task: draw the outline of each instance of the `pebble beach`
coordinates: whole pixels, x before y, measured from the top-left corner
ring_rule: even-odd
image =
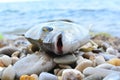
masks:
[[[32,46],[25,38],[21,36],[13,40],[4,38],[0,40],[0,79],[3,80],[112,80],[119,80],[120,78],[120,38],[111,36],[111,35],[100,33],[91,38],[91,41],[84,45],[74,52],[73,53],[61,56],[53,56],[49,54],[51,53],[47,53],[43,51],[37,51],[33,52],[32,50]]]

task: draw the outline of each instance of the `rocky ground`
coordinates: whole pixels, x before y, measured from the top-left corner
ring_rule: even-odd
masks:
[[[54,57],[42,51],[38,51],[34,52],[31,50],[32,46],[24,37],[20,37],[16,39],[13,40],[5,39],[4,38],[0,40],[0,79],[3,80],[120,80],[120,38],[110,36],[110,35],[103,34],[99,34],[93,37],[92,37],[91,41],[80,48],[76,51],[71,54],[69,54],[61,56],[54,56]]]

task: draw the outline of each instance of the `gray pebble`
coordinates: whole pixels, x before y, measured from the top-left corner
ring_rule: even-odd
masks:
[[[54,75],[46,72],[42,72],[39,76],[39,80],[58,80],[57,76]]]
[[[112,73],[108,75],[102,80],[120,80],[120,73]]]

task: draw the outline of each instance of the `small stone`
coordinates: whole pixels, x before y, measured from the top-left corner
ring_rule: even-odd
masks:
[[[110,48],[107,48],[106,52],[110,54],[115,55],[117,54],[117,50],[116,50],[112,47],[108,47]]]
[[[5,66],[0,58],[0,67],[5,67]]]
[[[106,61],[112,59],[113,58],[117,58],[117,56],[115,55],[113,55],[105,53],[100,53],[101,57],[102,55]]]
[[[95,67],[97,68],[110,69],[115,66],[107,63],[102,63],[104,64],[101,64]]]
[[[19,57],[20,55],[20,51],[16,51],[10,56],[15,57]]]
[[[94,74],[98,74],[104,77],[111,73],[115,72],[119,72],[117,71],[111,70],[100,68],[86,67],[88,68],[84,69],[83,74],[87,76]]]
[[[10,57],[6,55],[5,54],[2,58],[1,56],[1,59],[3,63],[6,67],[12,64],[12,61]]]
[[[0,79],[2,78],[3,70],[4,72],[5,67],[0,67]]]
[[[74,63],[77,59],[78,58],[73,55],[63,55],[65,56],[56,57],[54,58],[54,62],[58,64],[69,64]]]
[[[13,57],[11,58],[12,60],[12,64],[14,64],[20,59],[17,57]]]
[[[120,59],[116,58],[112,58],[114,59],[110,59],[108,62],[108,63],[116,66],[120,66]]]
[[[20,80],[37,80],[33,77],[28,75],[22,75],[20,78]]]
[[[84,75],[79,71],[75,69],[65,69],[62,74],[62,80],[82,80],[84,77]]]
[[[14,80],[15,76],[15,72],[12,66],[10,65],[3,71],[2,75],[1,80]]]
[[[6,47],[0,48],[0,54],[4,54],[10,56],[15,52],[19,50],[15,47],[7,46]]]
[[[120,80],[120,73],[112,73],[108,75],[102,80]]]
[[[13,67],[16,72],[16,76],[19,77],[20,77],[20,76],[25,74],[30,75],[34,73],[35,74],[39,74],[44,71],[47,72],[45,71],[50,71],[55,65],[54,61],[53,63],[53,58],[45,53],[46,52],[37,52],[33,54],[31,54],[29,55],[23,58],[22,58],[16,62],[13,66]]]
[[[37,74],[33,74],[30,76],[34,78],[34,80],[39,80],[39,78]]]
[[[75,70],[76,69],[82,72],[85,68],[90,67],[94,66],[93,65],[92,61],[88,60],[86,60],[81,62],[76,66]]]
[[[81,56],[77,56],[77,60],[76,63],[78,64],[85,60],[87,59],[85,59]]]
[[[100,56],[95,57],[95,61],[97,65],[99,65],[105,63],[106,63],[106,62],[103,56],[99,55]]]
[[[91,56],[95,56],[96,55],[91,52],[87,52],[82,55],[82,56],[87,59],[90,59]]]
[[[120,71],[120,66],[114,66],[110,69],[116,71]]]
[[[46,72],[42,72],[39,76],[39,80],[58,80],[57,76],[54,75]]]
[[[72,69],[72,67],[68,65],[60,64],[58,66],[63,69]]]
[[[66,69],[54,69],[54,74],[58,76],[62,76],[62,72]]]

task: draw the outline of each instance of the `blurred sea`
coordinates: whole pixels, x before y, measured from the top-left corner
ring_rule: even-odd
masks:
[[[39,0],[41,1],[31,2],[22,2],[16,3],[18,2],[10,3],[0,3],[0,33],[5,34],[11,34],[11,35],[15,34],[19,34],[24,33],[31,27],[33,27],[33,26],[49,20],[60,19],[68,19],[72,20],[81,25],[87,29],[88,29],[88,26],[92,24],[93,28],[91,29],[96,32],[107,32],[115,36],[116,36],[120,37],[120,0]]]

